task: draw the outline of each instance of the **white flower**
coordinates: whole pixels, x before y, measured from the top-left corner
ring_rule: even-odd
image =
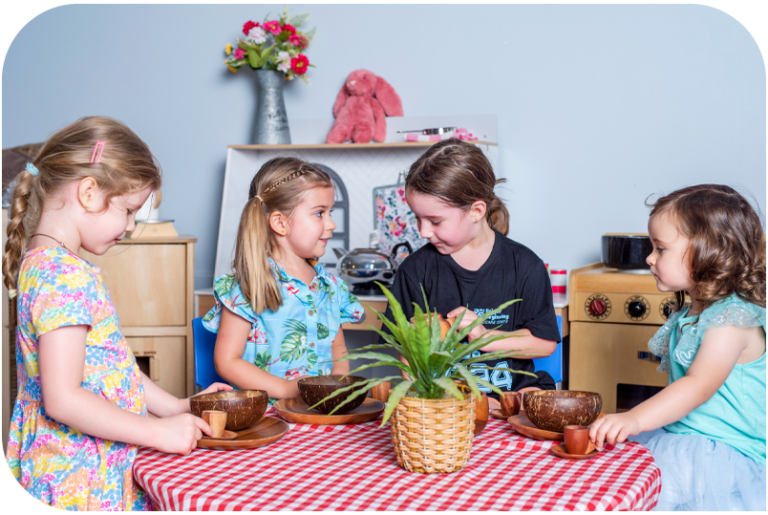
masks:
[[[290,69],[290,61],[281,61],[277,66],[277,70],[282,72],[285,73],[289,71]]]
[[[260,27],[253,27],[249,32],[246,38],[247,39],[252,41],[256,44],[260,44],[266,42],[266,32]]]
[[[278,61],[289,61],[290,63],[291,56],[288,51],[279,51],[277,57]]]

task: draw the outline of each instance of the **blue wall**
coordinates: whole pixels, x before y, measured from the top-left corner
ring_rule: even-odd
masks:
[[[553,266],[570,269],[599,260],[600,236],[606,232],[645,232],[647,215],[643,202],[648,195],[699,182],[724,182],[752,193],[761,209],[765,210],[766,170],[765,67],[760,53],[750,34],[728,14],[703,6],[583,6],[293,5],[292,13],[311,12],[307,27],[317,26],[316,38],[306,54],[317,67],[311,70],[312,85],[293,82],[286,89],[286,105],[291,120],[328,118],[338,89],[349,72],[363,66],[386,78],[402,96],[406,116],[495,113],[499,126],[499,175],[510,181],[498,193],[507,201],[513,220],[510,236],[532,248]],[[282,12],[283,5],[75,5],[56,8],[35,18],[18,34],[8,52],[3,70],[3,148],[42,140],[58,128],[86,114],[104,114],[123,120],[150,144],[165,169],[163,217],[175,219],[178,232],[197,235],[196,286],[211,285],[227,144],[247,144],[256,105],[251,70],[232,75],[223,64],[225,43],[234,42],[243,22]]]

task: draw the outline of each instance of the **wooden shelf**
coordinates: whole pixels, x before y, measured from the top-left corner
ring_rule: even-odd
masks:
[[[258,145],[254,144],[248,145],[229,145],[228,148],[250,150],[275,150],[284,149],[288,150],[311,149],[344,149],[351,150],[371,148],[392,148],[415,147],[429,147],[438,142],[394,142],[392,143],[355,143],[333,144],[300,144],[294,145],[290,144],[276,145]],[[483,141],[474,141],[469,142],[478,145],[495,146],[499,143]]]

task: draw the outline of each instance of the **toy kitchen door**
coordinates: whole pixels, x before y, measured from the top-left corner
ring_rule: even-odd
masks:
[[[406,201],[404,181],[399,180],[397,184],[373,187],[374,215],[374,230],[378,233],[379,250],[384,253],[389,254],[398,243],[408,242],[414,251],[423,246],[427,242],[419,234],[415,218]],[[407,257],[407,253],[395,256],[398,265]]]

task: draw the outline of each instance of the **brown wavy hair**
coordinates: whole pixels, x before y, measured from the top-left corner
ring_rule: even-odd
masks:
[[[295,158],[279,157],[266,161],[251,181],[248,200],[242,212],[237,235],[233,266],[235,279],[255,313],[259,314],[266,309],[275,311],[281,306],[283,301],[280,288],[270,269],[268,257],[272,257],[277,244],[276,237],[269,224],[269,215],[277,211],[290,217],[306,192],[313,188],[334,187],[329,175],[314,165]]]
[[[20,263],[30,237],[38,223],[41,212],[48,198],[72,181],[92,177],[100,189],[105,192],[106,202],[115,197],[142,190],[150,185],[157,190],[161,185],[161,171],[149,147],[130,128],[118,121],[104,116],[90,116],[82,118],[58,131],[45,142],[32,162],[39,171],[37,177],[24,170],[17,177],[13,195],[2,269],[5,285],[10,290],[15,290]],[[100,163],[90,162],[97,141],[104,142]]]
[[[486,219],[490,227],[507,236],[509,229],[509,213],[504,203],[494,192],[495,187],[506,179],[497,179],[490,163],[482,151],[477,146],[455,138],[451,138],[434,144],[412,164],[406,177],[406,190],[438,197],[449,205],[466,210],[476,201],[483,201],[486,205]]]
[[[681,233],[691,241],[689,250],[692,254],[691,279],[696,283],[695,296],[704,308],[711,306],[714,302],[735,293],[745,300],[762,307],[766,307],[766,246],[763,228],[759,217],[755,210],[745,198],[728,185],[704,184],[683,188],[660,198],[653,204],[645,203],[652,208],[650,217],[665,213],[671,216]],[[682,309],[685,297],[685,292],[676,292],[677,310]]]

